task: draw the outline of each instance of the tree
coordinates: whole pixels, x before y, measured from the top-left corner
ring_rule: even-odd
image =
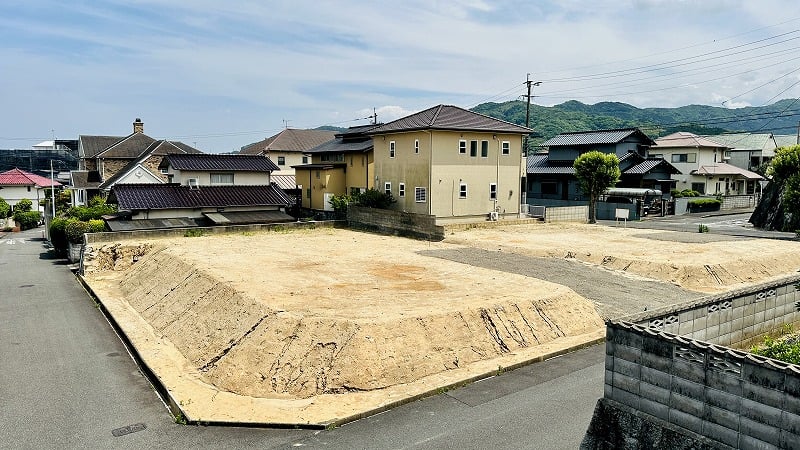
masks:
[[[28,199],[24,198],[20,200],[15,204],[13,209],[15,213],[20,212],[28,212],[32,210],[32,201]]]
[[[4,218],[8,217],[9,213],[10,213],[11,209],[10,205],[2,198],[0,198],[0,219],[4,219]]]
[[[596,202],[600,195],[610,187],[614,186],[619,179],[621,174],[619,167],[619,159],[613,154],[607,154],[597,151],[590,151],[583,154],[575,160],[574,164],[575,172],[581,191],[589,197],[589,223],[596,224]]]

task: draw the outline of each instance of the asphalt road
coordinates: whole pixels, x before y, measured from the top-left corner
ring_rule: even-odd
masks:
[[[795,233],[772,231],[766,231],[755,228],[748,222],[752,212],[745,212],[737,213],[721,211],[713,213],[695,213],[676,216],[654,217],[639,221],[630,221],[625,224],[618,224],[613,221],[598,221],[607,226],[626,226],[630,228],[637,228],[656,229],[674,231],[684,231],[698,234],[699,224],[707,225],[709,234],[743,238],[761,238],[790,240],[795,239]]]
[[[514,371],[327,431],[184,426],[176,424],[144,376],[140,372],[109,324],[62,260],[51,259],[38,229],[0,237],[0,444],[4,448],[236,448],[388,448],[477,448],[577,449],[603,389],[604,346],[596,346]]]

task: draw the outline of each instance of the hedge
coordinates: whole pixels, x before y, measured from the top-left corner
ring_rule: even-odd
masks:
[[[690,200],[688,203],[688,209],[693,212],[708,211],[715,211],[720,209],[722,203],[720,200],[713,198],[704,198],[702,199]]]
[[[41,220],[41,214],[37,211],[26,211],[22,212],[16,212],[14,215],[14,220],[20,224],[21,230],[25,230],[35,228],[38,226]]]

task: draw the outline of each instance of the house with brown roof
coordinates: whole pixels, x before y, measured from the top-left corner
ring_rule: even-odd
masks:
[[[729,164],[731,146],[688,132],[677,132],[672,134],[656,139],[657,147],[653,148],[652,152],[657,152],[673,165],[682,173],[674,177],[677,181],[676,190],[690,189],[705,195],[751,195],[757,192],[757,181],[762,180],[762,176],[746,169]]]
[[[375,127],[365,132],[372,137],[374,156],[374,187],[390,194],[398,201],[392,208],[412,213],[431,215],[439,219],[456,218],[496,218],[505,215],[519,216],[521,208],[521,180],[524,175],[522,152],[523,137],[532,131],[528,128],[451,105],[440,105]]]
[[[73,205],[82,205],[92,196],[107,193],[117,183],[167,183],[167,177],[158,170],[161,160],[166,154],[181,153],[203,153],[197,149],[178,141],[158,140],[144,134],[144,124],[138,117],[133,123],[133,133],[125,137],[111,136],[96,136],[80,135],[79,140],[79,171],[72,178],[71,188]]]
[[[43,211],[45,195],[45,191],[54,188],[61,189],[61,184],[57,181],[44,177],[16,168],[0,173],[0,197],[13,207],[18,202],[23,199],[29,199],[32,203],[32,209],[35,211]]]
[[[271,172],[276,171],[278,167],[268,158],[256,155],[172,153],[164,155],[158,170],[168,178],[169,183],[118,183],[112,187],[109,202],[118,204],[122,214],[106,222],[112,230],[148,229],[159,228],[285,222],[295,220],[285,212],[294,203],[292,198],[271,182]]]
[[[117,184],[112,190],[107,202],[117,205],[119,213],[115,219],[105,221],[112,231],[176,228],[204,226],[286,222],[295,220],[285,212],[292,200],[282,190],[274,186],[245,185],[237,186],[196,186],[169,183],[165,184]]]
[[[280,169],[272,175],[294,175],[295,171],[292,166],[309,163],[309,159],[305,153],[309,150],[333,139],[336,133],[328,130],[308,129],[298,129],[286,128],[278,133],[261,141],[243,146],[239,153],[245,155],[263,155],[269,157]]]
[[[301,207],[314,210],[333,210],[329,200],[333,195],[352,194],[374,187],[374,178],[375,174],[374,163],[373,140],[366,132],[373,129],[375,125],[356,126],[335,135],[335,138],[307,151],[310,161],[306,164],[295,165],[295,182],[301,196]]]

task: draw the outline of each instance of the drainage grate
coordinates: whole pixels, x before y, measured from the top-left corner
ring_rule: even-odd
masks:
[[[137,423],[112,430],[112,436],[119,437],[133,433],[147,429],[145,423]]]

